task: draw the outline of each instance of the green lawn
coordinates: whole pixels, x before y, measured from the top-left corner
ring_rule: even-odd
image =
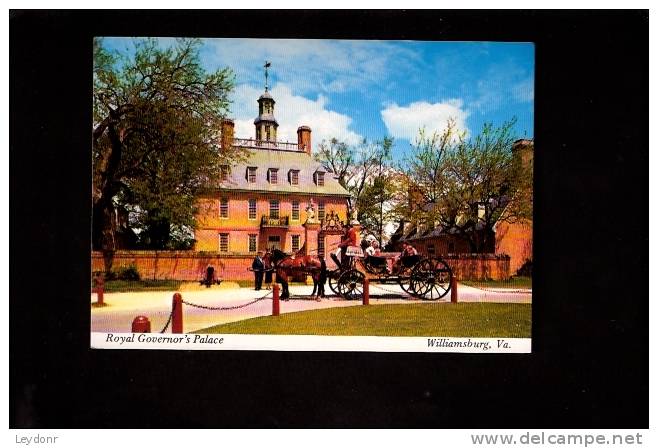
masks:
[[[154,291],[173,291],[178,290],[182,282],[177,280],[141,280],[137,281],[117,280],[105,281],[105,293],[120,292]]]
[[[274,334],[352,336],[440,336],[463,337],[531,337],[531,304],[472,303],[442,304],[434,303],[418,303],[343,307],[283,314],[277,317],[266,316],[210,327],[196,333],[247,334]]]
[[[498,288],[521,289],[532,289],[532,277],[513,277],[508,280],[499,280],[477,281],[465,281],[459,282],[469,286],[481,287]]]

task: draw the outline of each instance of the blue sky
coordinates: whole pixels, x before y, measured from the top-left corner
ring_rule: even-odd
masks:
[[[406,153],[421,127],[431,132],[441,130],[450,116],[470,134],[477,134],[485,121],[498,125],[516,116],[515,134],[519,138],[532,138],[534,122],[534,45],[529,43],[381,41],[247,39],[204,39],[200,57],[207,71],[227,66],[235,70],[237,83],[230,116],[236,120],[236,136],[254,138],[253,120],[257,114],[257,99],[264,89],[263,61],[271,61],[270,89],[276,102],[275,115],[279,123],[279,140],[296,141],[296,128],[301,125],[311,126],[314,147],[324,139],[335,137],[353,144],[364,138],[375,141],[389,135],[395,138],[394,155],[397,160]],[[105,46],[121,51],[130,51],[132,39],[120,38],[106,38]],[[172,39],[162,39],[163,46],[170,44]]]

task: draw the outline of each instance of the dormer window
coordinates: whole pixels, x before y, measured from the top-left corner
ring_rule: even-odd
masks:
[[[293,185],[299,185],[299,170],[290,170],[290,184]]]
[[[248,183],[256,183],[256,167],[248,167],[247,170],[247,179]]]
[[[230,171],[229,170],[229,166],[227,165],[222,165],[220,168],[220,181],[224,182],[228,180]]]
[[[315,182],[317,186],[324,186],[324,177],[325,173],[321,171],[316,171],[314,174]]]
[[[268,171],[268,177],[270,184],[274,185],[278,184],[278,169],[276,168],[270,168]]]

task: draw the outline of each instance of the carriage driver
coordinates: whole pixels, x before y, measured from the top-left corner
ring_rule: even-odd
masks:
[[[346,231],[341,240],[339,247],[341,250],[341,266],[346,269],[349,265],[349,261],[346,255],[347,250],[348,246],[356,246],[356,230],[349,222],[346,226]]]

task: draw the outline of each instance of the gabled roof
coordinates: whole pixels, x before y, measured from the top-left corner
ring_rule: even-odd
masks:
[[[219,187],[224,190],[293,193],[323,196],[330,196],[349,197],[349,193],[340,185],[335,177],[329,173],[325,174],[324,186],[317,186],[312,175],[318,170],[325,171],[319,163],[313,160],[309,154],[304,151],[295,151],[264,149],[248,150],[249,155],[245,161],[231,168],[227,181],[221,182]],[[270,184],[267,177],[267,171],[271,168],[279,169],[278,183],[274,185]],[[291,185],[288,176],[289,170],[299,170],[299,185]],[[255,183],[248,183],[247,178],[247,167],[257,167]]]

